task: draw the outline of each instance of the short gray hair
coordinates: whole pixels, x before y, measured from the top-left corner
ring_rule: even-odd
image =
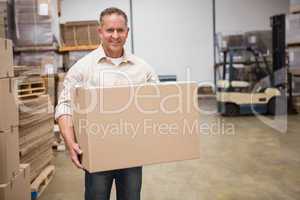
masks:
[[[110,7],[105,9],[101,12],[99,22],[100,26],[101,25],[103,21],[104,16],[113,15],[111,14],[116,14],[120,15],[124,17],[126,26],[127,26],[128,22],[128,18],[125,12],[122,10],[118,8],[114,7]]]

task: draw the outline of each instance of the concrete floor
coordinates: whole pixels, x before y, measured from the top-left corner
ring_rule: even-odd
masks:
[[[290,116],[287,118],[288,124],[288,129],[286,133],[282,133],[273,129],[258,118],[253,116],[226,118],[221,117],[217,114],[209,115],[201,114],[201,122],[212,125],[212,130],[203,129],[202,133],[200,137],[201,143],[201,158],[197,160],[149,166],[143,167],[143,179],[142,200],[180,200],[184,199],[191,200],[246,200],[250,199],[273,200],[300,200],[300,115]],[[54,179],[39,200],[82,200],[84,191],[83,188],[83,173],[72,166],[72,162],[68,160],[67,153],[58,153],[54,161],[56,168],[56,173]],[[113,188],[111,199],[115,199],[115,193]],[[274,124],[284,124],[285,119]]]

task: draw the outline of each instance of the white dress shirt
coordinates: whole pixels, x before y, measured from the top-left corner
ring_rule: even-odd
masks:
[[[65,115],[72,115],[71,96],[71,91],[76,87],[89,87],[112,86],[120,85],[141,84],[147,82],[158,82],[158,78],[156,74],[152,68],[146,62],[134,55],[130,54],[124,51],[122,58],[122,62],[117,62],[106,56],[102,46],[99,47],[81,59],[71,67],[66,76],[63,85],[63,90],[59,96],[58,103],[56,107],[55,117],[56,121],[60,116]]]

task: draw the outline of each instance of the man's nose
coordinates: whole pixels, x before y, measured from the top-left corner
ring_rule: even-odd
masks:
[[[114,30],[113,34],[112,35],[113,38],[119,38],[119,32],[118,34],[117,30]]]

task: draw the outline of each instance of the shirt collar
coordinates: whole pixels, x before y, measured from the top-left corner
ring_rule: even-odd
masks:
[[[100,63],[104,61],[107,61],[108,57],[106,55],[102,46],[101,44],[97,49],[97,53],[96,54],[97,58],[95,59],[97,59],[97,63]],[[131,55],[132,54],[127,53],[123,47],[123,57],[122,55],[123,60],[121,64],[123,63],[134,64],[134,60]]]

